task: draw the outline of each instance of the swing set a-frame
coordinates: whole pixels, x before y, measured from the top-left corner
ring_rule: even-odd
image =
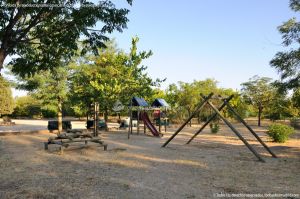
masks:
[[[192,119],[207,103],[212,109],[215,113],[211,115],[208,119],[201,127],[189,140],[186,144],[188,144],[197,136],[201,133],[204,128],[218,116],[224,121],[224,122],[235,134],[247,147],[258,159],[259,161],[264,162],[266,161],[260,156],[260,155],[248,142],[234,126],[222,115],[220,111],[224,108],[227,107],[230,112],[235,116],[235,118],[243,124],[257,140],[272,156],[273,158],[277,158],[277,157],[271,150],[262,140],[256,133],[245,121],[234,109],[229,103],[230,101],[234,96],[235,95],[232,95],[226,98],[224,98],[220,96],[216,96],[215,97],[213,93],[211,93],[207,96],[201,95],[203,99],[201,103],[199,103],[195,110],[190,116],[176,131],[162,146],[162,147],[166,147],[182,130]],[[217,109],[216,107],[211,101],[211,99],[218,99],[223,101],[223,103]]]

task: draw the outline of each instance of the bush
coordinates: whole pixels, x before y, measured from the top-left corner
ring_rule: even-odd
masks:
[[[216,133],[219,131],[219,127],[220,128],[218,123],[210,123],[211,134],[212,133]]]
[[[275,142],[283,143],[287,141],[289,137],[290,134],[294,133],[294,128],[291,127],[286,125],[280,124],[273,124],[268,127],[268,133],[267,131],[268,136],[270,136],[273,140]]]

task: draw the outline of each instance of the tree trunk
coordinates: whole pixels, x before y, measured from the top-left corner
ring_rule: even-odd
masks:
[[[105,108],[104,114],[105,126],[105,130],[108,131],[108,124],[107,126],[108,122],[108,111],[106,107]]]
[[[258,106],[260,107],[257,109],[259,109],[258,112],[258,125],[260,128],[261,124],[261,119],[262,111],[263,107],[262,106]]]
[[[0,74],[1,76],[1,71],[3,68],[4,61],[6,57],[6,54],[4,50],[2,49],[0,49]]]
[[[63,129],[62,126],[62,103],[61,98],[58,98],[58,116],[57,114],[58,118],[58,129],[59,133],[61,133]]]
[[[191,115],[191,111],[189,109],[188,111],[188,117],[192,116]],[[192,118],[189,122],[190,127],[192,127]]]

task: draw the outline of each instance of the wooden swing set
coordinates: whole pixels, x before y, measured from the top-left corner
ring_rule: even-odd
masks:
[[[203,99],[201,103],[199,103],[195,110],[190,116],[175,132],[162,146],[162,147],[166,147],[181,131],[192,119],[207,103],[212,109],[215,113],[211,115],[208,119],[201,127],[189,140],[186,144],[190,144],[192,140],[201,133],[204,128],[218,116],[224,121],[224,122],[235,134],[247,147],[257,158],[257,159],[262,162],[266,162],[265,161],[261,156],[248,142],[234,126],[222,115],[220,111],[224,108],[227,107],[230,112],[234,115],[236,119],[244,125],[257,140],[272,156],[273,158],[277,158],[277,157],[271,150],[262,140],[256,133],[245,121],[234,109],[229,103],[230,101],[234,96],[235,95],[232,95],[226,98],[220,96],[216,96],[215,97],[213,93],[211,93],[207,96],[205,96],[201,94],[202,99]],[[216,107],[211,101],[211,99],[218,99],[223,101],[223,103],[217,109]]]

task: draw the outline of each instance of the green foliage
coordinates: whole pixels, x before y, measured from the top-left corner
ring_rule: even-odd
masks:
[[[3,63],[6,56],[15,55],[19,56],[10,62],[13,72],[22,76],[28,74],[32,74],[40,70],[51,69],[60,66],[60,62],[62,58],[66,59],[72,57],[78,48],[77,40],[81,39],[84,46],[81,52],[83,55],[90,48],[97,54],[97,48],[105,46],[103,42],[108,40],[107,33],[111,33],[115,30],[120,32],[125,28],[128,21],[127,16],[129,10],[123,8],[117,9],[113,2],[108,0],[94,2],[85,0],[76,0],[68,1],[58,0],[51,3],[66,5],[65,7],[37,7],[25,8],[21,6],[17,7],[11,7],[3,6],[12,3],[10,0],[0,1],[0,71],[3,67]],[[28,4],[35,4],[42,1],[31,0],[23,3]],[[93,29],[96,24],[100,29]],[[131,4],[131,0],[126,1]]]
[[[67,98],[68,88],[67,82],[68,74],[68,67],[64,66],[65,67],[61,66],[62,67],[58,67],[51,71],[49,70],[41,71],[32,76],[24,78],[19,78],[18,87],[18,88],[30,91],[31,95],[35,98],[42,101],[44,105],[52,105],[57,106],[59,102],[58,99],[62,101],[63,101]],[[62,65],[64,65],[63,62]]]
[[[298,88],[294,90],[293,94],[291,99],[293,107],[296,109],[294,110],[298,110],[296,111],[298,112],[293,115],[297,116],[295,115],[300,116],[300,88]]]
[[[267,134],[274,140],[272,141],[282,143],[286,142],[291,134],[294,133],[294,128],[291,127],[286,125],[280,124],[273,124],[268,127],[268,131]]]
[[[249,106],[245,101],[243,97],[241,97],[240,93],[231,89],[224,89],[222,88],[218,91],[221,96],[225,96],[229,97],[229,96],[233,95],[233,97],[230,101],[229,103],[238,114],[243,118],[247,117],[248,116]],[[225,107],[222,112],[223,112],[225,116],[232,118],[235,118],[234,114]]]
[[[13,110],[14,106],[11,89],[8,81],[6,80],[1,76],[0,77],[0,116],[6,114],[11,114]]]
[[[133,96],[140,96],[145,98],[149,98],[154,94],[151,86],[157,86],[164,80],[158,80],[154,81],[145,73],[146,67],[141,65],[142,61],[148,58],[152,55],[151,51],[145,52],[147,51],[138,52],[137,49],[138,38],[132,38],[132,46],[129,53],[126,53],[116,48],[116,44],[114,42],[106,43],[107,48],[103,49],[99,49],[100,56],[94,56],[92,55],[76,60],[72,63],[73,71],[71,75],[70,88],[72,96],[72,101],[77,105],[73,107],[77,109],[80,107],[84,110],[88,111],[89,105],[95,101],[99,102],[100,108],[105,114],[107,116],[112,108],[114,103],[119,99],[123,104],[127,104]]]
[[[292,117],[294,113],[293,109],[295,108],[293,107],[290,99],[286,97],[286,95],[279,92],[276,92],[274,96],[270,101],[270,103],[268,107],[266,109],[265,113],[268,118],[274,121],[275,120],[284,119],[288,117]]]
[[[219,131],[220,127],[218,123],[210,123],[210,126],[209,124],[211,131],[211,133],[217,133]]]
[[[271,84],[271,78],[264,77],[254,76],[247,82],[241,84],[242,86],[242,94],[246,102],[250,103],[257,107],[263,107],[267,106],[272,98],[273,98],[275,89]]]
[[[23,96],[21,97],[17,97],[15,101],[15,107],[13,112],[13,116],[16,117],[28,117],[32,118],[36,117],[40,117],[42,112],[41,107],[41,102],[35,99],[31,96]]]
[[[271,83],[271,78],[255,76],[252,78],[247,82],[241,84],[242,86],[242,94],[245,101],[254,106],[258,111],[258,126],[260,126],[261,117],[263,112],[263,109],[270,105],[271,100],[273,99],[276,93],[276,89]]]
[[[62,119],[63,107],[62,109],[63,102],[67,100],[68,87],[67,83],[68,83],[67,79],[69,74],[68,72],[69,68],[61,66],[53,69],[52,71],[48,70],[41,71],[38,73],[36,73],[32,76],[28,76],[24,78],[20,78],[20,81],[18,87],[30,91],[31,96],[40,101],[43,106],[47,106],[48,108],[42,110],[45,117],[53,117],[54,112],[53,109],[49,109],[49,106],[55,106],[58,120],[61,121]],[[62,61],[60,65],[66,65]],[[59,126],[61,130],[61,122]]]
[[[164,91],[158,88],[154,88],[153,90],[152,88],[152,92],[151,96],[146,96],[145,99],[147,102],[152,103],[155,99],[160,98],[166,99],[166,96]]]
[[[48,104],[46,105],[42,105],[41,111],[43,118],[55,118],[57,115],[57,106]]]
[[[173,120],[178,120],[177,122],[181,122],[180,120],[182,120],[190,115],[191,115],[195,108],[200,102],[202,100],[200,95],[201,93],[205,95],[206,95],[212,92],[217,93],[218,89],[217,86],[217,82],[213,79],[205,79],[207,80],[193,81],[192,83],[178,82],[178,86],[175,84],[170,85],[166,91],[166,99],[170,104],[172,106],[173,112],[170,112],[170,119]],[[208,109],[204,109],[201,113],[198,113],[198,118],[203,117],[203,115],[207,114]]]
[[[300,40],[299,41],[300,35],[300,24],[296,18],[292,18],[278,27],[279,32],[282,34],[283,44],[286,47],[290,49],[283,52],[278,52],[275,56],[270,62],[271,66],[277,69],[280,74],[281,81],[276,82],[277,86],[282,90],[299,88],[300,84],[300,72],[299,68],[300,58],[300,50],[299,46]],[[300,0],[290,0],[290,7],[294,12],[299,12]]]
[[[217,81],[213,79],[206,79],[202,80],[191,82],[193,83],[178,82],[178,85],[174,84],[169,85],[165,92],[165,98],[167,102],[171,105],[172,109],[168,113],[168,117],[174,122],[181,122],[189,115],[193,112],[198,103],[199,103],[203,100],[200,96],[201,93],[207,95],[212,92],[216,95],[220,95],[225,97],[229,97],[230,95],[234,95],[233,99],[230,102],[231,106],[243,117],[247,116],[248,106],[238,92],[231,89],[217,88]],[[205,121],[215,112],[208,106],[205,106],[200,112],[196,114],[198,118],[198,122]],[[233,114],[226,109],[223,109],[223,114],[227,117],[233,117]],[[215,105],[223,103],[219,100],[212,100]]]

